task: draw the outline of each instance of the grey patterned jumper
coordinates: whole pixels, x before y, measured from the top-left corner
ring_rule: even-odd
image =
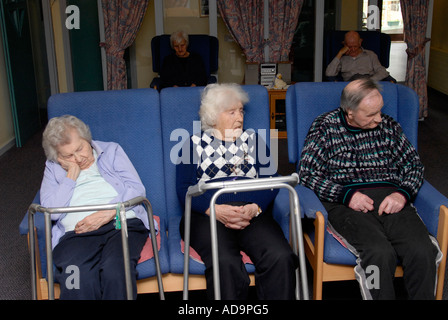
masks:
[[[354,193],[363,189],[387,187],[392,187],[405,196],[407,200],[412,202],[423,182],[424,168],[420,160],[418,153],[406,137],[400,125],[388,115],[382,114],[382,123],[373,129],[366,130],[353,127],[348,124],[343,110],[339,108],[333,111],[323,114],[316,118],[311,126],[305,142],[301,157],[299,173],[301,184],[313,190],[320,200],[348,205]]]

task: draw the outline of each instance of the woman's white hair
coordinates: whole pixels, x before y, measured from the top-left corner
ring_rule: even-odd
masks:
[[[71,115],[62,115],[64,116],[56,117],[50,119],[43,133],[43,137],[42,144],[46,157],[48,160],[57,162],[58,153],[56,147],[70,143],[70,131],[73,129],[77,130],[80,137],[91,143],[92,139],[91,132],[88,126],[82,121],[76,117]]]
[[[179,43],[183,40],[187,41],[186,42],[187,48],[189,44],[189,36],[186,32],[182,30],[178,30],[178,31],[173,32],[170,37],[170,44],[173,49],[174,43]]]
[[[225,83],[221,84],[210,84],[206,86],[201,95],[201,104],[199,112],[202,130],[206,131],[215,127],[219,114],[231,108],[240,102],[243,106],[249,102],[248,94],[244,91],[240,85],[232,83]]]

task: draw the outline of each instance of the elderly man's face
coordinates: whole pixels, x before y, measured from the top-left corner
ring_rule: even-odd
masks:
[[[235,105],[229,109],[225,111],[220,113],[216,122],[214,129],[218,130],[222,136],[222,139],[227,141],[234,140],[240,136],[242,132],[243,128],[244,115],[243,106],[241,102],[240,102]]]
[[[382,96],[378,90],[373,90],[361,101],[358,107],[355,111],[349,110],[347,113],[347,120],[350,125],[358,128],[365,129],[374,129],[382,122],[381,111],[384,104]]]
[[[345,46],[349,48],[349,49],[346,54],[347,55],[353,57],[354,57],[358,56],[361,51],[360,49],[361,47],[362,41],[357,34],[355,34],[349,33],[345,38],[344,42]]]

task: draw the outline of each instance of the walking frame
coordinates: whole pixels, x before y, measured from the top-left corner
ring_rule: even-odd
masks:
[[[212,182],[208,183],[202,182],[190,187],[186,195],[185,208],[185,226],[184,241],[185,245],[184,260],[184,270],[183,299],[188,300],[189,260],[190,238],[191,212],[191,202],[192,197],[198,196],[211,189],[217,189],[210,202],[210,223],[212,250],[214,296],[216,300],[221,300],[217,236],[215,203],[219,196],[225,193],[254,191],[285,188],[289,190],[292,247],[299,258],[300,275],[298,267],[296,270],[296,299],[300,299],[299,280],[299,276],[301,276],[301,280],[303,299],[309,300],[308,289],[306,267],[301,221],[300,207],[298,195],[294,188],[298,183],[298,176],[296,172],[291,175],[284,177],[265,178],[242,180],[236,181]]]
[[[127,300],[133,299],[130,266],[126,213],[126,209],[141,204],[145,207],[148,216],[151,240],[154,254],[154,259],[160,299],[165,300],[158,250],[152,207],[148,199],[144,197],[136,197],[125,202],[100,205],[79,206],[52,208],[43,207],[38,204],[31,204],[28,211],[29,236],[30,246],[32,297],[33,301],[37,299],[37,290],[36,285],[37,271],[35,245],[35,241],[34,215],[38,212],[44,213],[45,221],[45,241],[47,262],[48,300],[54,300],[54,286],[53,261],[51,235],[51,230],[52,226],[51,219],[52,214],[72,213],[89,211],[112,210],[119,210],[119,214],[121,225],[121,230],[124,266],[125,272],[126,288]]]

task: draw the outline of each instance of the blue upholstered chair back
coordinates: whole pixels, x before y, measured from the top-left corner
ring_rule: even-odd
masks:
[[[130,89],[132,90],[108,91],[97,91],[66,93],[51,96],[48,102],[48,118],[70,114],[76,116],[89,125],[94,140],[115,142],[120,144],[134,165],[146,189],[146,195],[152,206],[154,214],[160,217],[161,237],[161,248],[159,255],[162,272],[165,273],[169,271],[168,253],[165,232],[167,226],[166,219],[165,182],[163,169],[160,118],[160,110],[159,93],[152,89]],[[155,267],[152,259],[139,264],[137,268],[139,279],[155,276]],[[39,246],[43,276],[46,277],[46,255],[44,245],[45,240],[42,232],[38,232]],[[25,217],[23,221],[22,233],[26,234],[25,227],[27,222]],[[43,218],[35,222],[40,224],[43,231]]]
[[[74,115],[89,125],[94,140],[117,142],[121,145],[136,169],[146,189],[147,197],[152,205],[154,214],[163,218],[165,214],[165,191],[162,156],[162,150],[160,120],[159,95],[157,91],[152,89],[133,89],[129,90],[84,92],[67,93],[51,96],[48,102],[48,118],[68,114]]]
[[[299,165],[301,154],[307,134],[311,125],[315,118],[323,113],[331,111],[339,107],[341,93],[347,82],[317,82],[315,83],[298,83],[288,89],[286,99],[287,128],[288,134],[288,154],[290,162]],[[413,145],[417,147],[418,112],[419,106],[418,97],[414,91],[404,86],[395,84],[388,82],[381,82],[384,105],[382,112],[391,116],[401,124],[404,132]],[[354,265],[356,258],[338,242],[327,232],[325,233],[324,262],[331,263]],[[325,210],[319,206],[315,208],[309,208],[306,210]]]
[[[339,107],[341,93],[347,82],[338,82],[304,83],[298,83],[290,87],[287,92],[286,107],[288,135],[288,146],[289,162],[298,164],[304,143],[310,127],[315,118],[323,113],[331,111]],[[381,82],[384,105],[382,112],[392,117],[400,123],[407,137],[416,148],[417,146],[418,116],[419,103],[418,97],[414,91],[407,87],[389,82]]]
[[[170,216],[181,216],[183,213],[178,200],[176,192],[176,167],[171,158],[175,158],[180,148],[184,142],[183,138],[188,139],[193,133],[193,121],[199,121],[199,108],[203,87],[195,87],[193,88],[167,88],[162,90],[160,94],[161,98],[161,115],[163,142],[165,181],[167,188],[167,208]],[[265,128],[269,136],[269,111],[268,92],[264,87],[256,85],[248,85],[242,87],[249,95],[250,101],[244,108],[246,112],[244,120],[244,127],[256,130]],[[200,130],[200,122],[196,124],[197,131]],[[184,133],[185,134],[182,138],[178,133]]]
[[[176,167],[175,163],[180,149],[193,133],[200,132],[201,128],[199,120],[199,111],[202,91],[204,87],[166,88],[160,92],[164,171],[165,176],[167,207],[169,218],[168,225],[170,260],[170,271],[173,273],[182,273],[184,256],[181,252],[181,237],[179,232],[180,220],[184,213],[177,196],[176,187]],[[244,127],[256,130],[261,129],[269,129],[269,110],[268,95],[267,91],[263,86],[254,85],[242,87],[249,93],[250,102],[245,107],[246,114]],[[190,259],[190,274],[204,274],[204,265]],[[253,266],[247,270],[253,273]],[[269,130],[266,131],[269,137]]]

